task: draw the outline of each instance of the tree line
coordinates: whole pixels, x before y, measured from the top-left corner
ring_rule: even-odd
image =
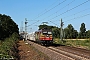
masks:
[[[90,30],[86,31],[85,24],[86,23],[81,23],[80,31],[79,32],[73,28],[75,27],[72,26],[72,24],[68,24],[68,26],[67,27],[63,29],[63,38],[68,39],[78,39],[76,38],[81,39],[83,39],[90,38]],[[39,30],[43,28],[52,29],[54,39],[55,38],[60,38],[61,28],[59,28],[55,26],[41,25],[39,25]]]
[[[4,40],[5,38],[9,37],[15,32],[19,34],[19,30],[18,26],[11,18],[11,17],[4,14],[0,14],[0,40]]]

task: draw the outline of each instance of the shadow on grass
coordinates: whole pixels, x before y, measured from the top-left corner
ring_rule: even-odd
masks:
[[[58,44],[54,43],[50,45],[43,45],[46,47],[51,47],[49,46],[55,47],[64,46],[66,46],[62,44]]]
[[[58,47],[59,46],[65,46],[66,41],[64,40],[62,41],[61,41],[58,43],[54,43],[50,46]]]

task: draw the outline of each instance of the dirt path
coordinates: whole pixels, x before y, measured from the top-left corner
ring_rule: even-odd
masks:
[[[19,44],[18,42],[19,46],[18,48],[19,52],[20,60],[49,60],[49,58],[45,55],[30,45],[24,43],[26,42],[22,41],[19,41]]]

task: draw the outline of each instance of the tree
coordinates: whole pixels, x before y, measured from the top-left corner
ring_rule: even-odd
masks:
[[[65,35],[64,38],[67,39],[69,38],[69,34],[68,36],[69,32],[69,30],[70,29],[66,28],[64,30]]]
[[[64,30],[65,34],[65,38],[68,39],[73,39],[77,38],[78,33],[76,29],[75,31],[73,27],[70,23]]]
[[[76,39],[78,37],[78,33],[77,30],[74,30],[73,33],[73,39]]]
[[[79,36],[78,37],[83,39],[84,38],[86,37],[86,30],[85,25],[86,24],[82,23],[80,29]]]
[[[10,36],[11,35],[15,32],[19,34],[19,30],[18,26],[11,18],[11,17],[4,14],[5,15],[0,14],[0,40],[6,39],[5,38]]]
[[[39,25],[39,30],[44,29],[50,29],[53,30],[51,29],[55,27],[56,26],[52,26],[44,25]]]
[[[89,30],[87,31],[86,32],[86,38],[90,38],[90,30]]]
[[[55,38],[60,38],[60,31],[61,29],[57,27],[53,27],[55,28],[52,28],[53,36]]]
[[[39,30],[48,28],[48,25],[39,25]]]

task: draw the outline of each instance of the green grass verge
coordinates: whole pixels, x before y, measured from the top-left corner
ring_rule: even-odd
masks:
[[[7,38],[1,43],[0,48],[0,59],[3,59],[1,60],[5,59],[9,60],[8,59],[16,58],[17,54],[16,56],[17,50],[16,42],[18,41],[18,37],[17,39],[18,36],[15,32],[13,35],[12,33],[12,36],[8,37],[10,38]]]
[[[64,42],[63,42],[59,39],[54,39],[54,43],[59,44],[60,44],[68,46],[81,47],[82,48],[89,49],[90,51],[90,40],[64,40]]]

